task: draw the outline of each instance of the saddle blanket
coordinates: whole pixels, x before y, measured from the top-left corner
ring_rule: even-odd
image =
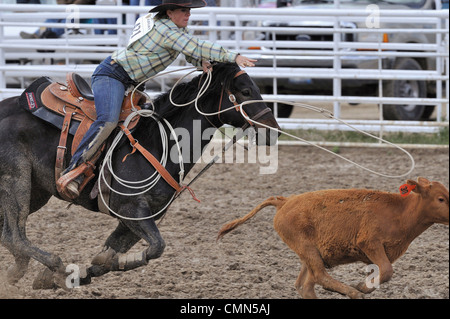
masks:
[[[24,108],[29,111],[34,115],[51,124],[57,128],[62,129],[64,119],[65,118],[58,113],[54,112],[47,108],[45,106],[41,98],[42,93],[53,81],[49,78],[44,76],[35,80],[22,94],[19,99],[19,104]],[[69,130],[69,134],[74,136],[80,124],[80,121],[75,120],[71,122]]]

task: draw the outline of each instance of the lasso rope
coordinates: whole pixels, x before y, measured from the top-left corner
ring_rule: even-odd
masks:
[[[285,102],[278,100],[263,100],[266,102],[277,103],[281,103],[289,105],[302,107],[320,113],[329,118],[336,120],[342,124],[343,124],[358,132],[378,140],[389,145],[393,146],[406,154],[409,158],[411,162],[411,166],[408,172],[398,175],[391,175],[385,174],[372,170],[344,157],[321,146],[291,134],[256,121],[252,119],[243,112],[243,106],[249,104],[262,102],[254,99],[250,101],[245,101],[240,104],[240,111],[242,116],[247,120],[264,127],[283,134],[318,148],[344,160],[360,168],[376,175],[389,178],[400,178],[408,175],[415,169],[415,161],[411,154],[403,148],[395,144],[369,133],[359,129],[340,119],[335,117],[330,111],[310,105],[302,103]]]
[[[262,100],[252,100],[242,102],[239,106],[239,110],[242,116],[248,121],[298,140],[325,151],[371,173],[384,177],[391,178],[396,178],[403,177],[411,173],[415,167],[415,163],[412,155],[403,148],[395,144],[376,136],[361,130],[340,119],[335,117],[330,111],[310,105],[302,103],[296,103],[277,100],[264,100],[264,102],[279,103],[306,108],[319,113],[329,118],[334,119],[356,131],[376,139],[382,142],[395,147],[405,153],[409,158],[411,162],[411,167],[409,171],[400,175],[390,175],[381,173],[370,169],[314,143],[278,129],[259,122],[252,119],[244,113],[244,106],[254,103],[260,103]],[[113,141],[111,146],[108,150],[101,168],[98,181],[100,191],[102,180],[111,191],[123,196],[135,196],[143,194],[155,186],[162,176],[156,171],[146,179],[139,181],[128,181],[121,178],[114,173],[112,165],[112,155],[124,134],[121,130],[117,135]],[[194,70],[181,77],[173,86],[169,94],[169,99],[172,104],[178,107],[183,107],[194,103],[196,111],[200,114],[206,116],[214,116],[237,108],[234,105],[230,107],[216,112],[206,113],[200,110],[198,106],[198,100],[203,96],[210,86],[212,78],[212,73],[210,69],[206,74],[206,78],[199,90],[196,97],[191,101],[186,103],[180,104],[175,103],[172,98],[172,94],[176,86],[189,75],[199,70],[194,67],[183,68],[183,69],[159,73],[139,83],[132,91],[131,101],[133,101],[133,96],[137,88],[146,82],[156,77],[185,70]],[[155,108],[152,101],[150,100],[153,110],[137,110],[132,103],[132,112],[123,123],[126,128],[134,117],[139,116],[149,117],[155,120],[158,124],[161,135],[163,152],[160,162],[164,167],[167,162],[168,152],[168,141],[167,134],[162,123],[155,116]],[[165,206],[156,213],[145,217],[135,218],[123,216],[112,210],[106,202],[101,191],[99,192],[99,196],[109,211],[118,217],[123,219],[137,221],[153,218],[164,212],[170,205],[176,197],[176,192]],[[112,188],[108,183],[105,176],[104,169],[107,166],[113,178],[121,185],[130,189],[145,189],[135,193],[122,193]],[[184,177],[184,166],[181,151],[176,133],[173,128],[167,120],[163,119],[164,122],[169,129],[176,143],[178,149],[180,168],[180,182]]]

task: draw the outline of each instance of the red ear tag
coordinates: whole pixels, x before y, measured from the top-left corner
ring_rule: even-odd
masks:
[[[405,184],[401,186],[399,188],[401,196],[404,197],[408,196],[412,190],[414,190],[416,187],[416,185],[413,185]]]

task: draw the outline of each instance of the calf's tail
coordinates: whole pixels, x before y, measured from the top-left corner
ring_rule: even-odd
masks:
[[[276,197],[271,197],[267,199],[251,211],[250,213],[243,217],[230,222],[226,224],[221,228],[217,237],[217,240],[220,240],[224,235],[233,230],[251,218],[262,209],[268,206],[275,206],[278,210],[285,204],[287,200],[285,197],[278,196]]]

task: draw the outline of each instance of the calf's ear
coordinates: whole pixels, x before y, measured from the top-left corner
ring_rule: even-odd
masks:
[[[407,180],[407,182],[406,183],[411,186],[414,186],[410,189],[414,192],[419,193],[421,192],[421,185],[417,182],[413,180]]]
[[[412,180],[407,180],[407,184],[412,186],[416,186],[411,190],[416,193],[420,193],[424,191],[426,188],[431,186],[431,182],[427,179],[422,177],[419,177],[417,182]]]
[[[423,177],[418,177],[418,181],[420,185],[421,184],[423,186],[430,186],[431,184],[431,182],[427,179]]]

